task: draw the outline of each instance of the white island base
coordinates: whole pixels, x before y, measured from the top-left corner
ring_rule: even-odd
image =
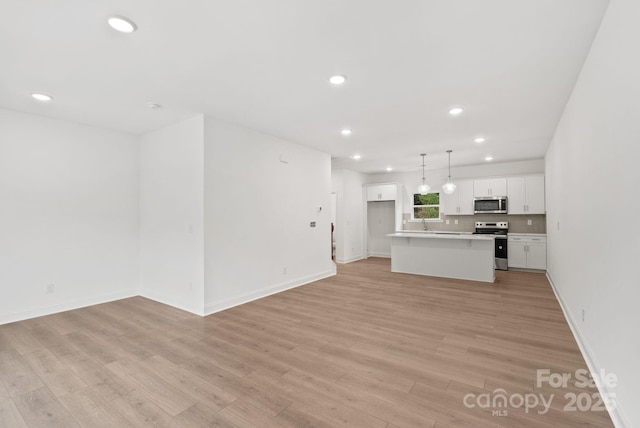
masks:
[[[406,273],[451,278],[489,282],[493,283],[495,279],[495,253],[493,236],[464,234],[413,233],[397,232],[389,235],[391,239],[391,268],[392,272]]]

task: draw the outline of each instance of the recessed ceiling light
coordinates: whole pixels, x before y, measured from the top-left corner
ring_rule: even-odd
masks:
[[[32,93],[31,96],[35,99],[42,102],[47,102],[52,101],[53,98],[50,96],[45,94],[39,93]]]
[[[474,139],[474,142],[477,143],[482,143],[486,141],[487,140],[483,137],[478,137]]]
[[[391,167],[387,167],[386,170],[388,172],[390,172],[394,169]]]
[[[357,154],[355,154],[351,156],[352,159],[357,160],[361,159],[361,155]]]
[[[341,132],[342,135],[345,136],[350,136],[352,133],[353,132],[349,129],[342,129]]]
[[[334,85],[340,85],[344,84],[346,80],[346,76],[340,75],[334,75],[336,76],[332,76],[329,80],[330,83]]]
[[[485,159],[485,161],[492,161],[493,159],[493,157],[491,156],[486,156]]]
[[[460,114],[463,112],[463,108],[459,107],[454,107],[449,110],[449,114],[455,116]]]
[[[147,102],[147,107],[151,109],[158,109],[162,108],[162,105],[155,103],[151,102]]]
[[[108,19],[108,24],[114,29],[120,32],[127,33],[131,33],[137,30],[136,24],[131,20],[127,18],[120,16],[113,16]]]

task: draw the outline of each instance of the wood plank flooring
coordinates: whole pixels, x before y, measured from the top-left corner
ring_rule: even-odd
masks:
[[[553,373],[572,373],[586,366],[544,274],[498,271],[495,285],[391,273],[389,259],[373,259],[337,266],[339,275],[202,318],[138,297],[0,326],[0,427],[361,427],[366,428],[423,427],[612,427],[607,411],[567,411],[565,394],[594,394],[595,390],[577,388],[572,381],[564,388],[536,387],[536,369],[548,369]],[[518,397],[532,400],[534,395],[552,402],[545,414],[542,404],[526,411]],[[492,401],[501,391],[510,401],[505,408]]]

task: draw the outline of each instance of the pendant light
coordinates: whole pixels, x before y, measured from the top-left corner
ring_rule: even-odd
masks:
[[[430,186],[426,184],[425,177],[425,158],[426,154],[422,153],[424,154],[421,154],[422,158],[422,184],[418,187],[418,191],[421,195],[425,195],[429,193],[429,191],[431,188]]]
[[[447,150],[447,151],[449,158],[449,173],[447,182],[443,186],[443,190],[445,194],[450,194],[454,193],[457,186],[452,182],[451,181],[451,171],[450,173],[451,168],[451,164],[450,159],[452,150]]]

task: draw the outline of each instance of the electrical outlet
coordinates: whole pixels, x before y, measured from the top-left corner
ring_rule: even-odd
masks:
[[[455,219],[454,222],[457,226],[459,224],[459,220],[457,219]]]
[[[447,225],[450,224],[450,220],[447,219],[446,222]]]
[[[46,292],[47,294],[51,294],[55,292],[55,285],[53,284],[48,284],[46,287]]]
[[[532,224],[532,220],[530,219],[527,220],[527,225],[531,226]]]

